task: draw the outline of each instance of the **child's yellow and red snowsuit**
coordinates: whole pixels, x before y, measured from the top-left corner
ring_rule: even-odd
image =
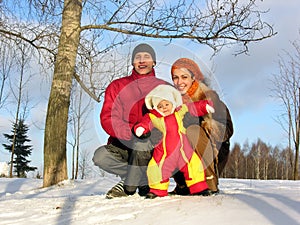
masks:
[[[201,160],[191,147],[185,134],[185,129],[182,120],[186,112],[190,111],[190,113],[199,116],[201,116],[207,113],[205,108],[206,102],[202,101],[187,105],[184,104],[176,109],[174,113],[168,116],[163,117],[155,110],[151,110],[151,113],[145,115],[143,122],[134,127],[140,126],[144,127],[146,132],[150,130],[154,127],[158,128],[163,134],[163,139],[155,148],[151,159],[148,165],[147,172],[150,189],[150,191],[158,196],[167,196],[168,194],[169,179],[176,170],[182,171],[185,177],[187,186],[189,187],[191,195],[192,194],[200,192],[208,188],[205,178],[205,171]],[[198,103],[199,105],[195,107]]]

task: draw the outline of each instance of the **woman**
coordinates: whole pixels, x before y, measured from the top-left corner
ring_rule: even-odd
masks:
[[[181,58],[174,62],[171,68],[171,74],[174,85],[180,92],[184,103],[193,102],[206,99],[212,100],[214,104],[215,112],[210,118],[196,118],[187,113],[184,119],[184,125],[187,129],[187,134],[188,138],[196,152],[202,157],[206,171],[206,177],[209,188],[209,195],[218,192],[218,177],[222,172],[228,159],[229,153],[229,140],[233,133],[233,127],[231,117],[228,109],[224,103],[220,99],[217,93],[209,88],[204,82],[204,77],[198,65],[193,60],[186,58]],[[177,184],[172,194],[188,195],[189,192],[182,175],[179,171],[173,176]]]

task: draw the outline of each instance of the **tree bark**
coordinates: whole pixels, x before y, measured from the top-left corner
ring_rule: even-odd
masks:
[[[72,79],[75,69],[75,65],[80,36],[80,25],[82,9],[82,0],[65,0],[62,18],[62,24],[57,56],[56,59],[53,78],[47,112],[46,121],[44,141],[44,169],[43,186],[46,187],[56,184],[68,178],[67,169],[66,144],[67,146],[67,127],[70,99]]]

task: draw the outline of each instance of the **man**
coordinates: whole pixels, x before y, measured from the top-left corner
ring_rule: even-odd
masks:
[[[148,111],[144,103],[145,96],[155,87],[160,84],[165,84],[166,82],[155,77],[154,67],[156,64],[156,56],[155,52],[151,46],[147,44],[140,44],[134,48],[132,55],[132,61],[133,69],[131,75],[115,80],[107,87],[102,110],[100,114],[101,125],[106,132],[110,135],[107,145],[101,146],[95,151],[93,159],[94,164],[109,173],[121,176],[121,181],[105,194],[107,198],[121,197],[134,194],[138,187],[140,196],[145,196],[149,190],[146,174],[146,168],[151,156],[153,147],[161,138],[161,134],[157,129],[144,136],[146,137],[142,140],[135,137],[132,132],[132,128],[136,123],[140,122],[142,118]]]

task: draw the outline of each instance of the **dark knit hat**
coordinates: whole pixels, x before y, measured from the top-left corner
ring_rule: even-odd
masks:
[[[174,70],[177,69],[185,68],[189,70],[195,78],[195,80],[199,81],[203,81],[204,79],[204,77],[198,65],[192,60],[188,58],[181,58],[177,60],[173,63],[173,64],[171,68],[171,74],[173,75]]]
[[[137,53],[142,52],[146,52],[150,54],[155,64],[156,64],[156,55],[154,50],[150,45],[143,43],[138,45],[134,48],[132,55],[132,66],[133,64],[134,58]]]

